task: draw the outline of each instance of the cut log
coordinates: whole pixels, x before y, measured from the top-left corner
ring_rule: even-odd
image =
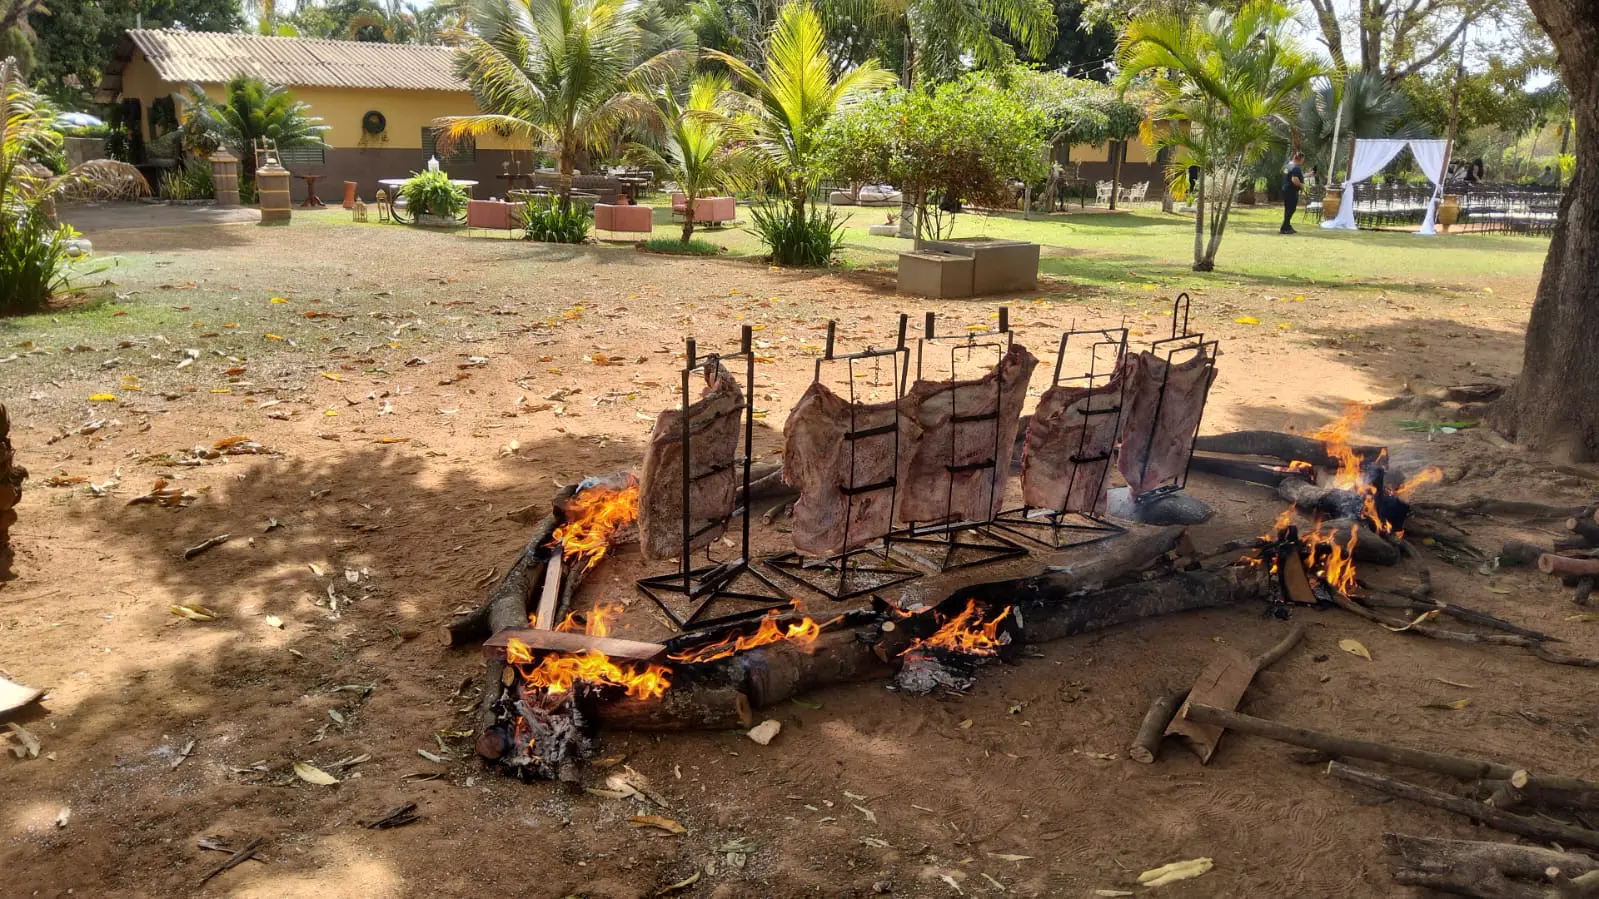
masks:
[[[1587,857],[1544,848],[1497,842],[1454,840],[1386,833],[1383,840],[1389,851],[1399,857],[1389,865],[1394,878],[1400,884],[1428,888],[1458,895],[1491,899],[1547,899],[1576,878],[1599,871],[1599,862]]]
[[[1498,556],[1500,567],[1524,567],[1536,565],[1540,557],[1552,552],[1551,548],[1518,539],[1510,539],[1505,541]]]
[[[595,705],[594,717],[602,729],[630,731],[669,731],[698,729],[713,730],[747,728],[754,722],[749,697],[733,687],[674,683],[660,699],[647,700],[624,697],[616,701]]]
[[[1402,556],[1399,546],[1389,539],[1380,535],[1365,522],[1349,518],[1342,518],[1331,521],[1323,522],[1316,530],[1321,533],[1329,533],[1340,546],[1348,547],[1352,532],[1358,529],[1358,537],[1355,544],[1354,557],[1356,562],[1363,562],[1385,566],[1392,566],[1398,564]]]
[[[1190,462],[1190,471],[1276,488],[1284,479],[1294,473],[1279,465],[1254,461],[1232,459],[1195,453]]]
[[[483,651],[488,658],[502,660],[506,658],[508,644],[514,638],[533,650],[572,653],[587,651],[598,651],[609,657],[636,660],[647,660],[655,658],[665,650],[664,644],[653,643],[567,632],[522,627],[502,629],[484,642]]]
[[[1574,558],[1550,553],[1540,556],[1538,560],[1538,569],[1544,573],[1551,574],[1586,576],[1592,576],[1599,575],[1599,559],[1588,559]]]
[[[1351,490],[1325,485],[1311,484],[1301,476],[1285,477],[1277,486],[1278,496],[1306,513],[1321,513],[1336,519],[1349,518],[1359,518],[1363,513],[1365,504],[1362,495]]]
[[[1589,516],[1571,517],[1566,520],[1566,529],[1587,541],[1590,546],[1599,546],[1599,523]]]
[[[1232,432],[1227,434],[1200,436],[1195,443],[1196,450],[1230,455],[1267,456],[1286,461],[1306,461],[1321,467],[1337,467],[1339,459],[1330,451],[1328,443],[1310,438],[1278,432],[1257,430]],[[1364,462],[1374,461],[1386,450],[1382,446],[1351,446],[1354,453]]]
[[[556,625],[561,596],[563,591],[562,576],[564,553],[560,548],[554,548],[548,553],[538,603],[531,617],[534,628],[552,630]],[[577,580],[578,574],[577,566],[573,566],[573,580]]]
[[[1527,520],[1561,520],[1587,513],[1588,508],[1583,506],[1557,506],[1527,501],[1505,500],[1479,496],[1459,503],[1420,501],[1411,504],[1414,511],[1471,514],[1489,517],[1521,518]]]
[[[1590,596],[1595,586],[1595,578],[1591,577],[1586,577],[1579,580],[1574,591],[1572,602],[1580,606],[1586,606]]]
[[[1518,788],[1525,802],[1556,808],[1599,809],[1599,783],[1555,775],[1528,775],[1525,769],[1486,760],[1456,756],[1356,739],[1284,724],[1225,709],[1191,704],[1185,712],[1190,719],[1221,726],[1233,731],[1319,751],[1333,758],[1357,758],[1437,773],[1465,782],[1482,781],[1491,783],[1515,780],[1523,784]]]
[[[506,574],[479,607],[452,620],[445,628],[443,639],[450,646],[457,647],[482,641],[502,627],[525,626],[528,621],[527,603],[542,578],[542,570],[547,552],[545,548],[559,522],[553,511],[534,526],[529,540]],[[502,609],[496,620],[505,623],[495,626],[490,621],[496,606],[508,604],[510,608]],[[556,503],[561,503],[561,495],[557,494]],[[569,496],[571,487],[562,492]]]
[[[1459,814],[1496,829],[1543,842],[1599,850],[1599,832],[1546,819],[1521,816],[1497,809],[1483,803],[1385,777],[1334,761],[1328,764],[1328,773],[1337,778],[1362,785],[1396,797]]]
[[[1146,712],[1128,751],[1129,758],[1144,764],[1152,764],[1158,755],[1159,747],[1178,709],[1187,699],[1189,692],[1187,688],[1157,697]]]

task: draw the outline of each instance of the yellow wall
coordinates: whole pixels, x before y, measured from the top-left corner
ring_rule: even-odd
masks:
[[[1109,158],[1108,143],[1099,145],[1073,145],[1070,150],[1070,158],[1072,162],[1088,163],[1093,162],[1107,162]]]
[[[295,98],[310,105],[312,115],[321,117],[328,129],[323,138],[331,148],[366,147],[421,150],[421,130],[439,116],[476,114],[479,110],[469,92],[462,92],[305,87],[290,87]],[[141,100],[141,132],[148,139],[147,121],[150,104],[161,96],[174,95],[181,101],[185,86],[164,82],[140,50],[136,48],[123,75],[122,96]],[[527,140],[489,134],[477,138],[477,148],[484,150],[527,149]],[[363,145],[362,117],[370,110],[381,112],[387,120],[383,135],[371,136]],[[221,84],[204,84],[204,89],[212,100],[221,101],[223,97]]]

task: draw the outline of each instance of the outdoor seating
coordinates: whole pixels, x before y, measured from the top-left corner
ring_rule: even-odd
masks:
[[[1096,184],[1096,204],[1103,204],[1108,205],[1111,201],[1113,190],[1113,184],[1108,181],[1098,181]]]
[[[653,210],[648,206],[604,204],[594,206],[594,230],[612,233],[649,234],[653,232]]]
[[[706,224],[717,225],[734,221],[736,217],[736,200],[732,197],[700,197],[696,199],[694,220],[696,224]],[[676,218],[683,218],[686,214],[687,202],[686,195],[675,192],[672,196],[672,215]]]
[[[469,200],[467,204],[467,227],[472,228],[479,228],[487,230],[504,230],[511,232],[521,227],[520,205],[512,202],[496,200]]]

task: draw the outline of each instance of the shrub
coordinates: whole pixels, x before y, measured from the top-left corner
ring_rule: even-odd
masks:
[[[51,296],[67,282],[69,260],[64,243],[73,233],[69,227],[52,225],[40,211],[28,211],[15,218],[4,231],[5,240],[0,240],[0,315],[13,315],[34,313],[42,310]]]
[[[798,212],[786,202],[752,205],[753,231],[767,249],[774,264],[792,266],[826,266],[842,246],[845,224],[834,209],[809,206]]]
[[[163,174],[160,183],[160,194],[163,199],[178,202],[213,198],[214,194],[214,185],[209,164],[191,160],[179,167],[170,170]]]
[[[641,242],[640,247],[647,252],[672,255],[715,256],[724,252],[725,248],[704,240],[694,239],[684,242],[677,238],[662,238],[650,238]]]
[[[529,201],[524,214],[524,237],[528,240],[557,243],[578,244],[586,241],[592,222],[592,215],[589,209],[578,204],[562,204],[556,197],[535,197]]]
[[[415,174],[401,186],[398,192],[405,200],[410,214],[415,215],[426,214],[448,219],[458,218],[464,210],[467,202],[467,194],[463,188],[452,183],[447,174],[441,171],[429,171]]]

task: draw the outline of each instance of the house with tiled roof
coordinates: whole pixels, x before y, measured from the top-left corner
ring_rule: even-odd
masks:
[[[423,169],[436,148],[429,123],[438,116],[474,114],[480,111],[465,82],[455,75],[453,50],[443,47],[172,30],[136,29],[125,32],[96,90],[96,101],[117,106],[135,144],[141,147],[177,125],[186,86],[196,83],[214,100],[222,101],[225,83],[241,73],[287,88],[328,126],[325,148],[304,148],[285,152],[285,166],[323,174],[325,186],[354,180],[364,198],[372,198],[380,178],[401,177]],[[533,166],[525,142],[487,134],[439,159],[452,177],[481,181],[478,196],[504,193],[506,166],[528,171]],[[303,198],[303,182],[294,181],[295,201]],[[337,187],[322,190],[330,199]]]

